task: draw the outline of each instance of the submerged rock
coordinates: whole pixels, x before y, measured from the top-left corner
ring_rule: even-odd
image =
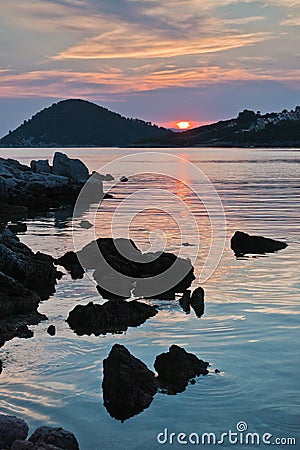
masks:
[[[119,420],[123,421],[141,412],[150,405],[157,390],[157,386],[153,372],[149,370],[143,362],[133,356],[123,345],[115,344],[112,348],[108,356],[103,362],[104,376],[102,385],[103,391],[104,405],[111,416]]]
[[[236,256],[240,256],[244,255],[248,253],[261,254],[272,252],[275,252],[285,248],[289,245],[283,242],[260,236],[250,235],[246,233],[240,231],[236,231],[234,235],[231,239],[231,248],[234,252]]]
[[[44,426],[38,428],[29,439],[30,442],[35,443],[40,445],[47,444],[57,447],[63,450],[79,450],[79,446],[77,440],[74,435],[74,434],[62,428],[53,428]]]
[[[79,335],[87,334],[88,335],[93,334],[97,335],[109,333],[126,331],[128,327],[135,327],[140,325],[146,321],[149,318],[157,314],[157,311],[155,307],[134,300],[129,302],[115,299],[105,302],[103,305],[95,304],[91,302],[86,305],[77,305],[69,314],[67,321],[71,328]]]
[[[92,225],[88,220],[82,220],[80,223],[80,227],[85,229],[89,229],[93,227],[93,223]]]
[[[9,449],[15,440],[19,439],[22,440],[27,438],[29,428],[25,421],[21,419],[14,416],[0,414],[0,449]]]
[[[184,391],[189,381],[200,375],[205,375],[209,372],[207,368],[210,364],[200,359],[195,355],[187,352],[182,348],[176,345],[172,345],[168,352],[158,355],[155,360],[154,367],[158,374],[158,380],[162,388],[166,389],[168,393],[172,394]]]

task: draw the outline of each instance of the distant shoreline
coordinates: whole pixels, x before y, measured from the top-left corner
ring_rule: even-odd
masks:
[[[300,143],[296,145],[294,144],[258,145],[239,145],[233,144],[231,145],[227,144],[220,145],[222,144],[215,145],[209,144],[205,145],[203,144],[187,146],[181,145],[139,145],[117,146],[112,146],[90,145],[84,146],[80,145],[60,146],[62,145],[52,146],[11,146],[4,146],[0,145],[0,149],[66,149],[73,149],[80,148],[87,149],[89,148],[94,149],[98,148],[133,149],[152,149],[160,148],[158,149],[169,148],[179,149],[182,148],[189,148],[193,149],[198,148],[212,148],[233,149],[233,148],[242,149],[293,149],[297,150],[300,149]]]

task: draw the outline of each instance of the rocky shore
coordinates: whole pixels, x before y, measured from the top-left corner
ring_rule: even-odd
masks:
[[[89,171],[82,161],[70,158],[66,155],[59,152],[55,152],[53,160],[53,165],[51,167],[48,160],[31,161],[31,166],[24,165],[13,159],[6,159],[0,158],[0,216],[9,217],[25,217],[30,213],[41,212],[45,212],[52,208],[60,208],[65,205],[74,205],[78,195],[84,184],[90,177]],[[102,181],[103,177],[99,173],[96,189],[99,195],[103,195],[103,186]],[[96,182],[96,177],[94,177],[92,182]]]
[[[0,333],[0,346],[13,337],[31,337],[32,333],[26,326],[36,324],[41,320],[45,320],[46,316],[40,314],[37,310],[40,301],[48,298],[55,290],[56,281],[60,278],[60,273],[56,270],[51,256],[41,253],[35,253],[28,247],[24,244],[20,242],[19,238],[9,229],[3,225],[0,225]]]
[[[86,269],[92,269],[98,292],[106,301],[102,304],[90,302],[86,305],[78,305],[70,311],[66,320],[71,328],[79,335],[100,335],[124,332],[130,327],[137,327],[158,313],[158,307],[146,303],[147,299],[175,300],[178,294],[182,294],[179,302],[184,312],[189,313],[192,308],[199,319],[204,313],[204,289],[199,286],[191,292],[190,288],[195,278],[194,269],[190,261],[167,252],[155,253],[142,253],[133,241],[128,239],[99,238],[89,243],[76,253],[71,250],[58,258],[39,252],[35,253],[18,238],[17,233],[26,231],[26,225],[19,222],[7,226],[7,222],[14,217],[24,217],[28,214],[74,204],[82,187],[91,175],[82,161],[71,159],[62,153],[56,152],[52,167],[47,160],[32,161],[30,168],[15,161],[0,159],[0,213],[4,218],[0,226],[0,348],[7,341],[15,337],[30,338],[34,334],[28,327],[48,318],[38,312],[39,301],[48,299],[55,291],[56,283],[62,276],[58,266],[63,266],[71,275],[73,279],[83,278]],[[104,404],[109,414],[122,422],[148,408],[157,392],[173,395],[184,391],[189,384],[195,383],[195,378],[209,373],[209,364],[177,345],[171,345],[168,351],[157,356],[154,363],[156,374],[121,345],[115,343],[103,364],[104,374],[102,383]],[[74,434],[60,428],[39,427],[27,441],[28,425],[17,417],[0,415],[0,450],[80,450]],[[231,239],[231,248],[237,258],[250,253],[261,254],[278,251],[287,247],[287,243],[260,236],[252,236],[238,230]],[[98,174],[93,182],[99,196],[103,195],[102,181],[112,176]],[[152,282],[167,272],[170,286],[166,288],[164,283]],[[56,332],[55,325],[49,325],[47,331],[53,337]],[[82,220],[81,227],[87,229],[94,225]],[[157,292],[151,296],[152,284],[156,284]],[[142,301],[132,300],[133,297],[146,299]],[[2,371],[2,363],[0,359],[0,374]]]

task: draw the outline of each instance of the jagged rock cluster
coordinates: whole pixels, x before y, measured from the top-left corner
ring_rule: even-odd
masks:
[[[76,253],[72,252],[68,252],[55,261],[73,274],[75,278],[82,276],[82,267],[89,269],[94,269],[93,275],[98,284],[98,291],[105,299],[122,298],[130,298],[133,293],[137,297],[152,297],[147,293],[151,291],[151,284],[153,284],[153,277],[157,277],[172,268],[168,275],[168,283],[173,286],[165,291],[163,289],[154,297],[162,299],[175,299],[175,294],[184,292],[188,289],[195,278],[194,273],[194,269],[189,260],[180,258],[173,254],[164,252],[160,253],[147,253],[143,254],[136,246],[132,240],[124,239],[100,238],[85,246],[83,249]],[[118,294],[115,293],[116,286],[118,286]]]
[[[163,353],[157,356],[154,365],[158,375],[157,377],[144,363],[132,355],[123,345],[115,344],[112,348],[108,356],[103,362],[104,375],[102,384],[103,392],[104,405],[111,416],[119,420],[123,421],[141,412],[145,409],[150,406],[154,396],[160,387],[163,393],[174,394],[184,391],[190,381],[194,380],[196,376],[209,374],[207,368],[210,364],[202,360],[178,346],[172,345],[167,353]]]

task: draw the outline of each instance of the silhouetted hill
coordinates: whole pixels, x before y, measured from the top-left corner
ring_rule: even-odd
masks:
[[[160,137],[170,133],[170,131],[147,122],[137,119],[131,119],[123,117],[119,114],[110,111],[93,103],[87,101],[76,99],[70,99],[55,103],[51,106],[39,112],[0,140],[0,146],[5,147],[33,147],[94,146],[124,146],[133,144],[142,139],[148,139]]]
[[[150,142],[145,139],[139,145],[156,146],[166,146],[185,147],[192,146],[207,147],[207,146],[218,147],[300,147],[300,107],[298,106],[293,110],[289,111],[285,110],[279,113],[269,113],[264,115],[248,110],[239,113],[237,118],[199,127],[183,132],[170,134],[161,138],[157,138]]]

